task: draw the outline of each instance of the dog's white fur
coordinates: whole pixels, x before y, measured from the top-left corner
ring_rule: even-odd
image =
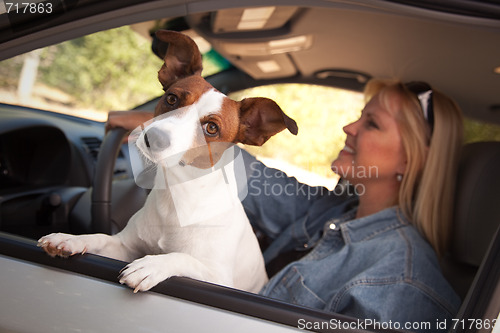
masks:
[[[42,237],[38,243],[49,255],[66,257],[70,255],[88,252],[130,262],[120,274],[120,282],[128,285],[136,291],[145,291],[171,276],[185,276],[257,293],[268,280],[260,248],[237,194],[234,166],[224,164],[226,148],[237,142],[260,146],[273,135],[286,128],[295,135],[298,130],[295,121],[284,114],[276,103],[266,98],[247,98],[237,103],[216,90],[201,77],[202,64],[199,50],[190,38],[178,32],[159,30],[156,35],[163,41],[169,43],[164,64],[157,75],[165,91],[155,110],[156,119],[138,136],[137,146],[144,156],[158,166],[154,186],[143,207],[129,220],[126,227],[116,235],[95,234],[79,236],[57,233]],[[207,171],[211,166],[214,172],[198,177],[186,178],[195,167]],[[212,135],[206,126],[211,123],[216,123],[217,135]],[[152,143],[148,133],[159,135],[158,141]],[[197,149],[204,146],[209,149]],[[173,95],[176,100],[169,100]],[[148,137],[148,144],[144,132]]]
[[[165,177],[160,173],[156,176],[155,185],[144,205],[130,220],[124,230],[113,236],[101,234],[75,236],[61,233],[51,234],[40,239],[41,246],[45,247],[49,246],[56,247],[62,255],[69,255],[88,252],[129,262],[135,260],[122,271],[120,282],[128,285],[136,291],[145,291],[171,276],[184,276],[257,293],[268,280],[259,246],[242,206],[238,199],[233,165],[224,167],[225,178],[219,168],[215,167],[215,172],[186,182],[184,178],[185,169],[195,167],[175,165],[178,160],[169,162],[170,166],[162,165],[170,156],[179,157],[179,153],[199,144],[194,142],[194,133],[200,125],[199,119],[211,114],[220,112],[223,95],[212,90],[204,94],[197,104],[185,109],[182,113],[151,123],[142,133],[153,127],[159,128],[172,134],[172,143],[170,148],[153,155],[145,143],[144,136],[140,137],[137,143],[138,149],[154,162],[160,164],[159,171],[168,169],[168,181],[175,184],[176,194],[182,196],[182,207],[174,207],[170,187],[164,183]],[[230,201],[213,197],[221,187],[228,187],[228,178],[231,191]],[[180,210],[189,210],[194,219],[194,225],[179,221]],[[207,215],[213,211],[222,213],[203,221],[203,215],[206,208]],[[211,206],[206,207],[208,198]]]

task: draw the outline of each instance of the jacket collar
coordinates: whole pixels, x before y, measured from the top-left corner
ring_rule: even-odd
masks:
[[[379,236],[384,233],[410,224],[405,218],[397,206],[393,206],[385,209],[374,214],[359,218],[355,218],[357,207],[351,210],[338,219],[332,220],[326,227],[330,229],[333,229],[332,223],[335,224],[335,230],[341,229],[340,230],[346,243],[352,243],[365,241]]]

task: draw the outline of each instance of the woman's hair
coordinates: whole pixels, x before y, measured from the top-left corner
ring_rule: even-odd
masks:
[[[398,206],[403,213],[427,239],[440,256],[447,250],[452,221],[452,209],[454,202],[454,192],[460,152],[463,142],[463,121],[461,112],[457,104],[451,99],[439,91],[432,89],[432,100],[434,116],[434,124],[432,128],[424,117],[422,107],[416,94],[410,91],[405,84],[392,80],[370,80],[365,89],[365,96],[367,100],[379,93],[381,105],[395,114],[404,151],[406,155],[406,169],[402,179],[399,191]]]

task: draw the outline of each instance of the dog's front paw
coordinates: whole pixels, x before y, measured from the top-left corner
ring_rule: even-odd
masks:
[[[149,255],[136,260],[124,267],[119,277],[119,281],[121,284],[125,284],[134,289],[134,293],[141,291],[147,291],[171,276],[165,264],[164,255]]]
[[[61,233],[54,233],[43,237],[38,240],[38,246],[45,250],[49,255],[53,257],[57,256],[64,257],[68,257],[72,255],[80,253],[83,254],[87,251],[87,247],[85,243],[77,236]]]

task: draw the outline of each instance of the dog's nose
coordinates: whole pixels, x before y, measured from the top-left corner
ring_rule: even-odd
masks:
[[[170,145],[170,135],[166,132],[160,129],[153,127],[145,132],[144,139],[147,147],[153,150],[162,150],[167,149]]]

